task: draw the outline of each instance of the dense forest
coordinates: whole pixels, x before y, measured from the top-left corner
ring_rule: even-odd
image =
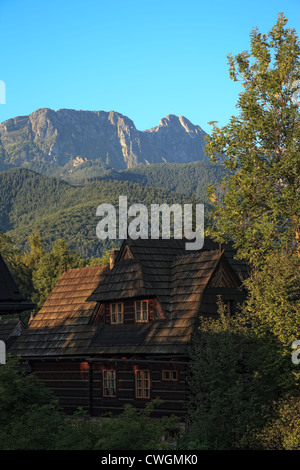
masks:
[[[127,196],[128,204],[139,203],[149,206],[153,203],[163,204],[186,203],[196,200],[202,202],[199,198],[193,199],[193,187],[195,180],[190,184],[189,194],[177,192],[162,186],[176,186],[174,171],[169,170],[169,181],[166,172],[162,180],[158,180],[157,187],[138,182],[126,181],[119,181],[111,178],[94,181],[80,186],[73,186],[57,178],[44,176],[30,170],[19,168],[0,173],[0,229],[12,238],[15,244],[23,250],[29,249],[28,238],[33,232],[38,231],[41,235],[45,243],[46,249],[50,250],[56,240],[62,238],[83,257],[102,256],[107,250],[117,245],[113,240],[99,240],[96,235],[96,226],[99,220],[96,216],[96,208],[103,203],[110,203],[118,210],[119,196]],[[217,181],[216,177],[208,181],[203,180],[202,195],[209,182]],[[151,173],[151,184],[155,184],[155,173],[159,174],[159,168]],[[176,173],[179,181],[181,177],[181,166]],[[187,175],[184,181],[187,189],[189,180]],[[190,173],[194,173],[193,166]],[[184,165],[182,171],[186,171]]]
[[[77,168],[76,171],[62,178],[71,184],[81,184],[96,180],[108,180],[129,181],[147,186],[169,190],[195,197],[204,202],[207,200],[207,184],[215,184],[229,173],[219,164],[214,165],[210,162],[204,161],[183,164],[177,163],[163,163],[147,165],[139,165],[130,169],[119,171],[109,169],[103,170],[103,166],[99,168],[99,164],[95,162],[87,162]],[[97,170],[100,174],[97,177]]]

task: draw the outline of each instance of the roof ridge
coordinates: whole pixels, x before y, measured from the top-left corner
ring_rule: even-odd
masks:
[[[90,271],[95,270],[103,270],[109,266],[108,264],[106,264],[102,265],[86,266],[74,268],[70,268],[65,271],[64,272],[62,275],[67,274],[65,273],[77,272],[85,270],[87,271],[90,270]]]
[[[173,262],[179,259],[191,257],[203,256],[207,257],[208,255],[215,254],[219,254],[219,258],[224,253],[224,249],[222,250],[218,249],[220,248],[215,248],[217,249],[207,250],[191,251],[187,253],[179,253],[174,256],[174,258]]]

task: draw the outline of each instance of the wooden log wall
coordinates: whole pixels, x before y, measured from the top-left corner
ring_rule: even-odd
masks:
[[[52,390],[67,414],[73,414],[79,406],[87,410],[91,416],[98,416],[108,412],[118,413],[123,411],[124,404],[131,404],[138,408],[143,408],[149,401],[159,398],[164,402],[154,411],[153,416],[164,416],[173,414],[179,416],[184,417],[186,413],[185,404],[186,395],[185,388],[185,364],[172,365],[172,361],[164,363],[158,361],[140,362],[115,362],[111,361],[103,362],[73,361],[68,360],[48,361],[35,361],[30,364],[33,372]],[[137,369],[150,371],[150,399],[136,398],[135,383],[135,373]],[[116,370],[116,397],[105,397],[103,393],[103,370]],[[163,374],[164,370],[177,372],[177,380],[163,380]]]

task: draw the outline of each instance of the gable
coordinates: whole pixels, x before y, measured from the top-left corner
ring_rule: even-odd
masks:
[[[0,315],[13,313],[20,312],[33,309],[35,306],[34,304],[23,298],[8,268],[0,253]]]
[[[118,260],[123,260],[132,259],[135,257],[127,244],[122,251]]]
[[[209,288],[223,288],[221,287],[236,288],[236,290],[239,286],[237,282],[236,278],[232,270],[224,261],[222,258],[219,263],[211,277],[211,278],[207,286]]]
[[[140,263],[133,259],[126,259],[115,263],[113,267],[107,271],[105,276],[87,300],[99,302],[99,303],[116,301],[136,297],[143,297],[147,298],[154,297],[155,293],[152,286],[144,272]]]
[[[21,333],[25,328],[25,326],[18,317],[13,317],[15,318],[4,318],[0,319],[0,340],[6,341],[12,336],[19,336]]]

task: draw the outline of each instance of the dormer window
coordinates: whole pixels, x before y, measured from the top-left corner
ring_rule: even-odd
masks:
[[[124,312],[123,303],[112,303],[111,305],[110,303],[111,322],[113,324],[119,323],[123,323],[123,314]]]
[[[148,300],[143,300],[141,301],[135,301],[135,321],[138,322],[148,322],[149,304]]]

